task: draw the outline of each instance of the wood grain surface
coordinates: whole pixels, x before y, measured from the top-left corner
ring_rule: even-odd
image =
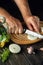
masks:
[[[43,52],[39,51],[36,51],[38,52],[34,55],[35,54],[31,54],[31,55],[27,53],[27,47],[31,46],[30,45],[23,45],[25,46],[21,45],[21,52],[18,54],[11,54],[7,61],[4,63],[1,62],[1,59],[0,61],[0,65],[43,65]],[[33,45],[32,45],[34,48],[39,49],[41,47],[43,47],[43,41],[41,41],[37,43]]]
[[[27,53],[27,47],[30,47],[31,46],[35,48],[35,49],[39,49],[39,48],[43,47],[43,40],[42,40],[38,42],[35,43],[37,44],[27,45],[20,45],[21,47],[21,52],[18,54],[11,54],[5,63],[2,63],[1,59],[0,61],[0,65],[43,65],[43,51],[37,51],[36,54],[31,54],[31,55]],[[11,42],[11,41],[10,40],[10,42]]]
[[[38,38],[34,40],[30,40],[27,38],[27,34],[23,33],[25,34],[11,34],[11,40],[16,43],[21,45],[24,44],[22,45],[26,44],[24,45],[29,44],[33,44],[41,40],[41,39]],[[40,27],[42,27],[43,26],[43,22],[40,22]],[[43,34],[43,32],[40,33]]]

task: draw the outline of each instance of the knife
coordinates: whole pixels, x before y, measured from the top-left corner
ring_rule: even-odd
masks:
[[[26,29],[25,33],[29,35],[30,35],[43,39],[43,35],[40,34],[27,29]]]

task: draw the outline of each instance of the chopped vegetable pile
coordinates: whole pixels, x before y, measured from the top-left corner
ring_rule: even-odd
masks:
[[[8,58],[10,54],[10,52],[8,48],[6,48],[2,50],[0,54],[0,59],[3,61],[1,62],[5,62]]]
[[[7,33],[5,28],[1,25],[0,26],[0,47],[4,47],[4,46],[7,41],[8,43],[10,39],[10,35]]]
[[[9,42],[10,38],[10,36],[7,32],[7,29],[2,25],[5,23],[0,22],[0,50],[1,50],[0,55],[0,60],[1,58],[2,62],[5,62],[8,58],[10,54],[10,52],[8,48],[6,47],[7,48],[4,47],[7,42]],[[6,21],[5,20],[5,22],[6,22]],[[1,49],[1,48],[2,48],[3,49]]]
[[[2,62],[5,62],[9,58],[10,52],[9,48],[7,48],[7,46],[5,44],[7,44],[10,41],[10,34],[7,33],[8,30],[8,26],[4,24],[6,24],[6,21],[4,17],[0,17],[0,19],[2,19],[2,22],[0,22],[0,58],[2,60]],[[14,46],[15,47],[15,53],[17,53],[20,52],[21,48],[17,44],[16,47]],[[12,46],[11,48],[13,48]],[[16,47],[18,47],[16,48]],[[14,50],[14,49],[13,50]]]

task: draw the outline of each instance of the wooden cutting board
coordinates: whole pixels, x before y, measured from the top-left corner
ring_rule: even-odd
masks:
[[[34,40],[30,40],[27,38],[27,34],[25,33],[23,34],[11,34],[11,40],[16,43],[22,45],[26,44],[24,45],[29,44],[33,44],[41,40],[41,39],[38,38]],[[40,22],[40,27],[43,27],[43,22]],[[43,32],[40,33],[43,34]]]

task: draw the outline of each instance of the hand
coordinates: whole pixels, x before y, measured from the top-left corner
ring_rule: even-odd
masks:
[[[8,24],[8,32],[11,33],[22,33],[23,29],[21,24],[19,20],[11,16],[7,11],[2,8],[0,8],[0,16],[2,16],[6,18],[6,23]],[[7,26],[4,25],[4,27],[7,27]]]
[[[22,33],[23,29],[21,24],[19,20],[13,17],[11,17],[5,20],[9,22],[7,22],[8,26],[8,32],[11,33],[16,33],[14,34],[18,33]]]
[[[34,31],[35,31],[39,33],[40,28],[39,25],[40,27],[39,22],[40,21],[38,17],[34,16],[29,16],[31,17],[27,17],[26,22],[27,27],[31,30]]]

